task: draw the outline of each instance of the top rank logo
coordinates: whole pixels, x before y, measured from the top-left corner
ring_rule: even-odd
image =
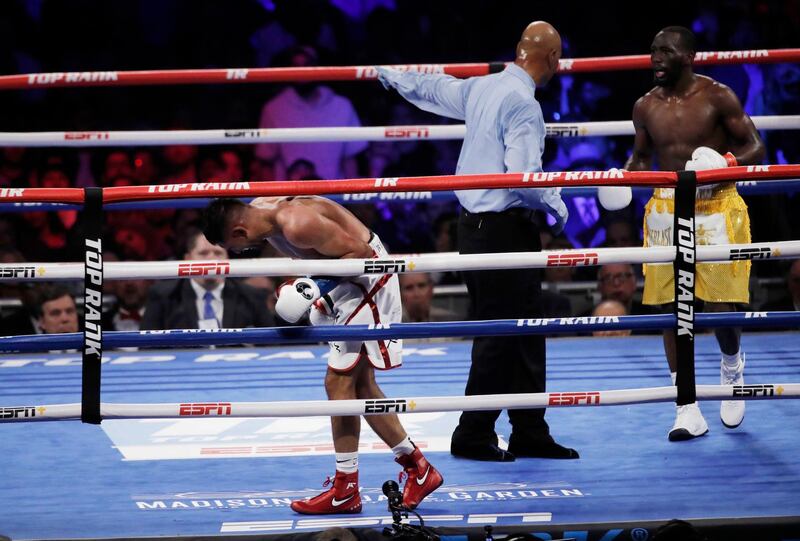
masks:
[[[697,52],[695,58],[696,61],[706,61],[715,59],[722,60],[735,60],[759,58],[766,58],[770,56],[768,50],[763,49],[761,50],[751,50],[729,51],[719,51]]]
[[[104,82],[117,81],[119,77],[117,71],[103,71],[99,72],[66,72],[44,73],[28,74],[28,85],[41,85],[74,84]]]
[[[0,198],[10,198],[23,197],[25,188],[0,188]]]
[[[227,191],[250,190],[250,182],[199,182],[190,184],[176,184],[154,185],[147,186],[148,193],[177,193],[198,192],[221,191]]]
[[[410,65],[397,65],[387,66],[399,71],[426,74],[439,74],[444,73],[444,65],[426,64],[416,65],[412,64]],[[356,66],[356,79],[376,79],[378,75],[377,69],[373,66]]]

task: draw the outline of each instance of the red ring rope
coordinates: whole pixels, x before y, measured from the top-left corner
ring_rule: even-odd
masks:
[[[452,175],[307,181],[227,182],[203,182],[179,184],[113,187],[103,188],[103,203],[130,201],[172,199],[182,197],[244,197],[389,192],[441,191],[488,188],[520,188],[619,185],[670,187],[677,183],[677,173],[669,171],[621,171],[614,173],[607,171],[580,171],[575,172],[512,173],[473,175]],[[726,181],[791,179],[800,176],[800,165],[770,165],[766,166],[743,166],[696,172],[698,184]],[[78,188],[0,188],[0,201],[9,203],[38,202],[83,203],[84,191]]]
[[[0,76],[0,90],[89,86],[106,87],[118,86],[247,83],[374,80],[377,74],[373,66],[342,66],[338,67],[306,67],[199,69],[128,71],[100,71],[37,73]],[[796,62],[800,61],[800,48],[701,52],[696,53],[695,65]],[[588,72],[645,69],[650,67],[650,55],[631,55],[566,59],[560,61],[560,72]],[[469,63],[465,64],[411,64],[392,66],[400,69],[428,73],[444,73],[460,77],[467,77],[489,74],[491,64],[487,63]]]

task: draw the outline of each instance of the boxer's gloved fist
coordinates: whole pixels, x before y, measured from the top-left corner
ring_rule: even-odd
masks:
[[[299,278],[282,283],[276,291],[277,297],[277,301],[275,306],[276,312],[281,318],[290,323],[295,323],[303,317],[309,310],[315,301],[321,297],[320,289],[314,280],[310,278]]]
[[[613,211],[619,210],[628,206],[632,199],[632,189],[628,186],[599,186],[597,196],[600,203],[606,210]],[[619,173],[622,171],[616,168],[611,168],[608,173]]]
[[[335,323],[333,302],[329,295],[324,295],[314,302],[309,312],[309,321],[312,326],[329,325],[334,325]]]
[[[724,168],[737,165],[736,157],[729,152],[723,155],[708,147],[698,147],[693,151],[691,160],[687,161],[685,166],[685,170],[692,171],[699,171],[703,170]]]

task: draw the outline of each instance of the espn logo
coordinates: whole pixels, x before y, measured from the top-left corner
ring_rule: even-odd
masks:
[[[182,263],[178,265],[178,277],[189,276],[223,275],[230,274],[230,263],[226,261],[210,261],[208,262],[204,262]]]
[[[383,260],[377,259],[365,262],[363,274],[379,274],[398,273],[406,271],[406,261],[401,259],[393,260]]]
[[[36,270],[34,266],[20,266],[16,267],[8,267],[0,269],[0,278],[34,278],[36,275]]]
[[[549,137],[573,137],[583,135],[581,132],[581,128],[577,125],[547,125],[546,128],[546,135]]]
[[[229,402],[218,402],[214,403],[180,403],[179,416],[224,416],[231,415],[232,411],[232,404]]]
[[[775,389],[774,385],[768,384],[757,384],[753,385],[740,385],[734,386],[732,395],[735,397],[753,397],[762,396],[766,397],[775,395]]]
[[[551,267],[565,267],[584,266],[597,265],[599,258],[597,252],[587,252],[585,253],[576,253],[554,254],[548,254],[546,266]]]
[[[561,393],[550,393],[548,405],[555,406],[578,405],[582,403],[589,405],[596,405],[600,404],[600,392],[565,392]]]
[[[224,130],[224,138],[255,138],[261,135],[261,129],[241,129],[239,130]]]
[[[402,413],[407,411],[407,403],[405,399],[382,399],[378,400],[367,400],[365,406],[365,413],[387,413],[389,412]]]
[[[36,407],[4,407],[0,409],[0,419],[12,419],[36,417]]]
[[[428,127],[413,126],[411,127],[387,127],[384,134],[386,138],[404,138],[409,139],[414,138],[418,139],[423,138],[428,138],[430,134],[430,131]]]
[[[772,258],[772,249],[768,247],[761,247],[759,248],[753,248],[731,249],[729,257],[730,260],[743,260],[766,259]]]
[[[110,139],[110,134],[107,132],[65,132],[64,135],[64,140],[106,140]]]

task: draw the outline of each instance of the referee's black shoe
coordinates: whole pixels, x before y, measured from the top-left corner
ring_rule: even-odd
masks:
[[[451,454],[454,456],[473,460],[503,462],[511,462],[515,461],[515,456],[510,452],[504,450],[494,444],[488,443],[466,445],[451,443]]]
[[[549,438],[545,440],[525,440],[515,439],[513,434],[510,439],[509,447],[509,451],[519,458],[537,458],[560,459],[576,459],[580,458],[579,453],[575,450],[561,445]]]

